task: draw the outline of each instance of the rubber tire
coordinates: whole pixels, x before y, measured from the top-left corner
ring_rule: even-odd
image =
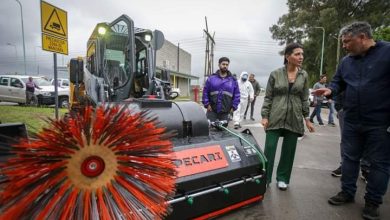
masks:
[[[58,107],[61,108],[68,108],[69,106],[69,98],[67,97],[59,97],[58,102]]]

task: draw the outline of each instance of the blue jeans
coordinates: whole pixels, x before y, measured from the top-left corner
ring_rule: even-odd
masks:
[[[310,120],[314,120],[313,119],[315,115],[319,124],[323,124],[323,122],[321,116],[321,105],[322,105],[320,101],[319,103],[317,103],[310,117]]]
[[[333,100],[330,104],[328,101],[329,114],[328,119],[328,124],[334,124],[334,120],[333,116],[334,112],[334,103]]]
[[[342,132],[344,125],[344,113],[343,109],[340,109],[337,114],[339,123],[340,131],[340,135],[342,138]],[[343,148],[341,142],[340,143],[340,147],[341,161],[342,161],[343,155],[344,151],[343,153]],[[340,162],[341,165],[343,163],[341,162]]]
[[[382,203],[382,197],[386,193],[389,181],[390,173],[390,133],[386,132],[387,126],[369,126],[358,123],[352,123],[345,121],[342,133],[342,145],[343,149],[342,174],[341,180],[342,186],[342,190],[352,196],[354,196],[356,191],[356,181],[359,175],[360,159],[363,158],[370,164],[367,180],[365,199],[366,200],[378,205]]]

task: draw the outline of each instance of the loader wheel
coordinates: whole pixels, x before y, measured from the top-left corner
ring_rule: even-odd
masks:
[[[69,98],[67,97],[59,97],[58,103],[58,107],[61,108],[68,108],[69,106]]]

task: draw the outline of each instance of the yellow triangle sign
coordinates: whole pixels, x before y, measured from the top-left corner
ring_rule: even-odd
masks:
[[[66,37],[66,32],[65,34],[64,28],[62,24],[56,9],[54,8],[51,14],[44,27],[44,30],[57,34],[61,35],[65,37]]]

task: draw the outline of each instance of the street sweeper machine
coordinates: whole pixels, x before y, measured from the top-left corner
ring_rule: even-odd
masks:
[[[95,28],[87,44],[87,57],[70,60],[71,110],[67,117],[49,121],[49,125],[32,140],[7,137],[0,147],[3,156],[0,160],[0,219],[24,218],[53,219],[209,219],[235,209],[262,201],[266,188],[266,159],[249,129],[239,133],[232,131],[226,127],[226,122],[208,122],[202,107],[198,103],[187,101],[172,101],[178,95],[171,91],[169,74],[165,71],[156,71],[156,50],[160,49],[165,41],[162,32],[136,28],[129,16],[123,15],[110,23],[99,23]],[[15,134],[21,134],[19,124],[15,129]],[[8,128],[8,134],[13,125]]]

